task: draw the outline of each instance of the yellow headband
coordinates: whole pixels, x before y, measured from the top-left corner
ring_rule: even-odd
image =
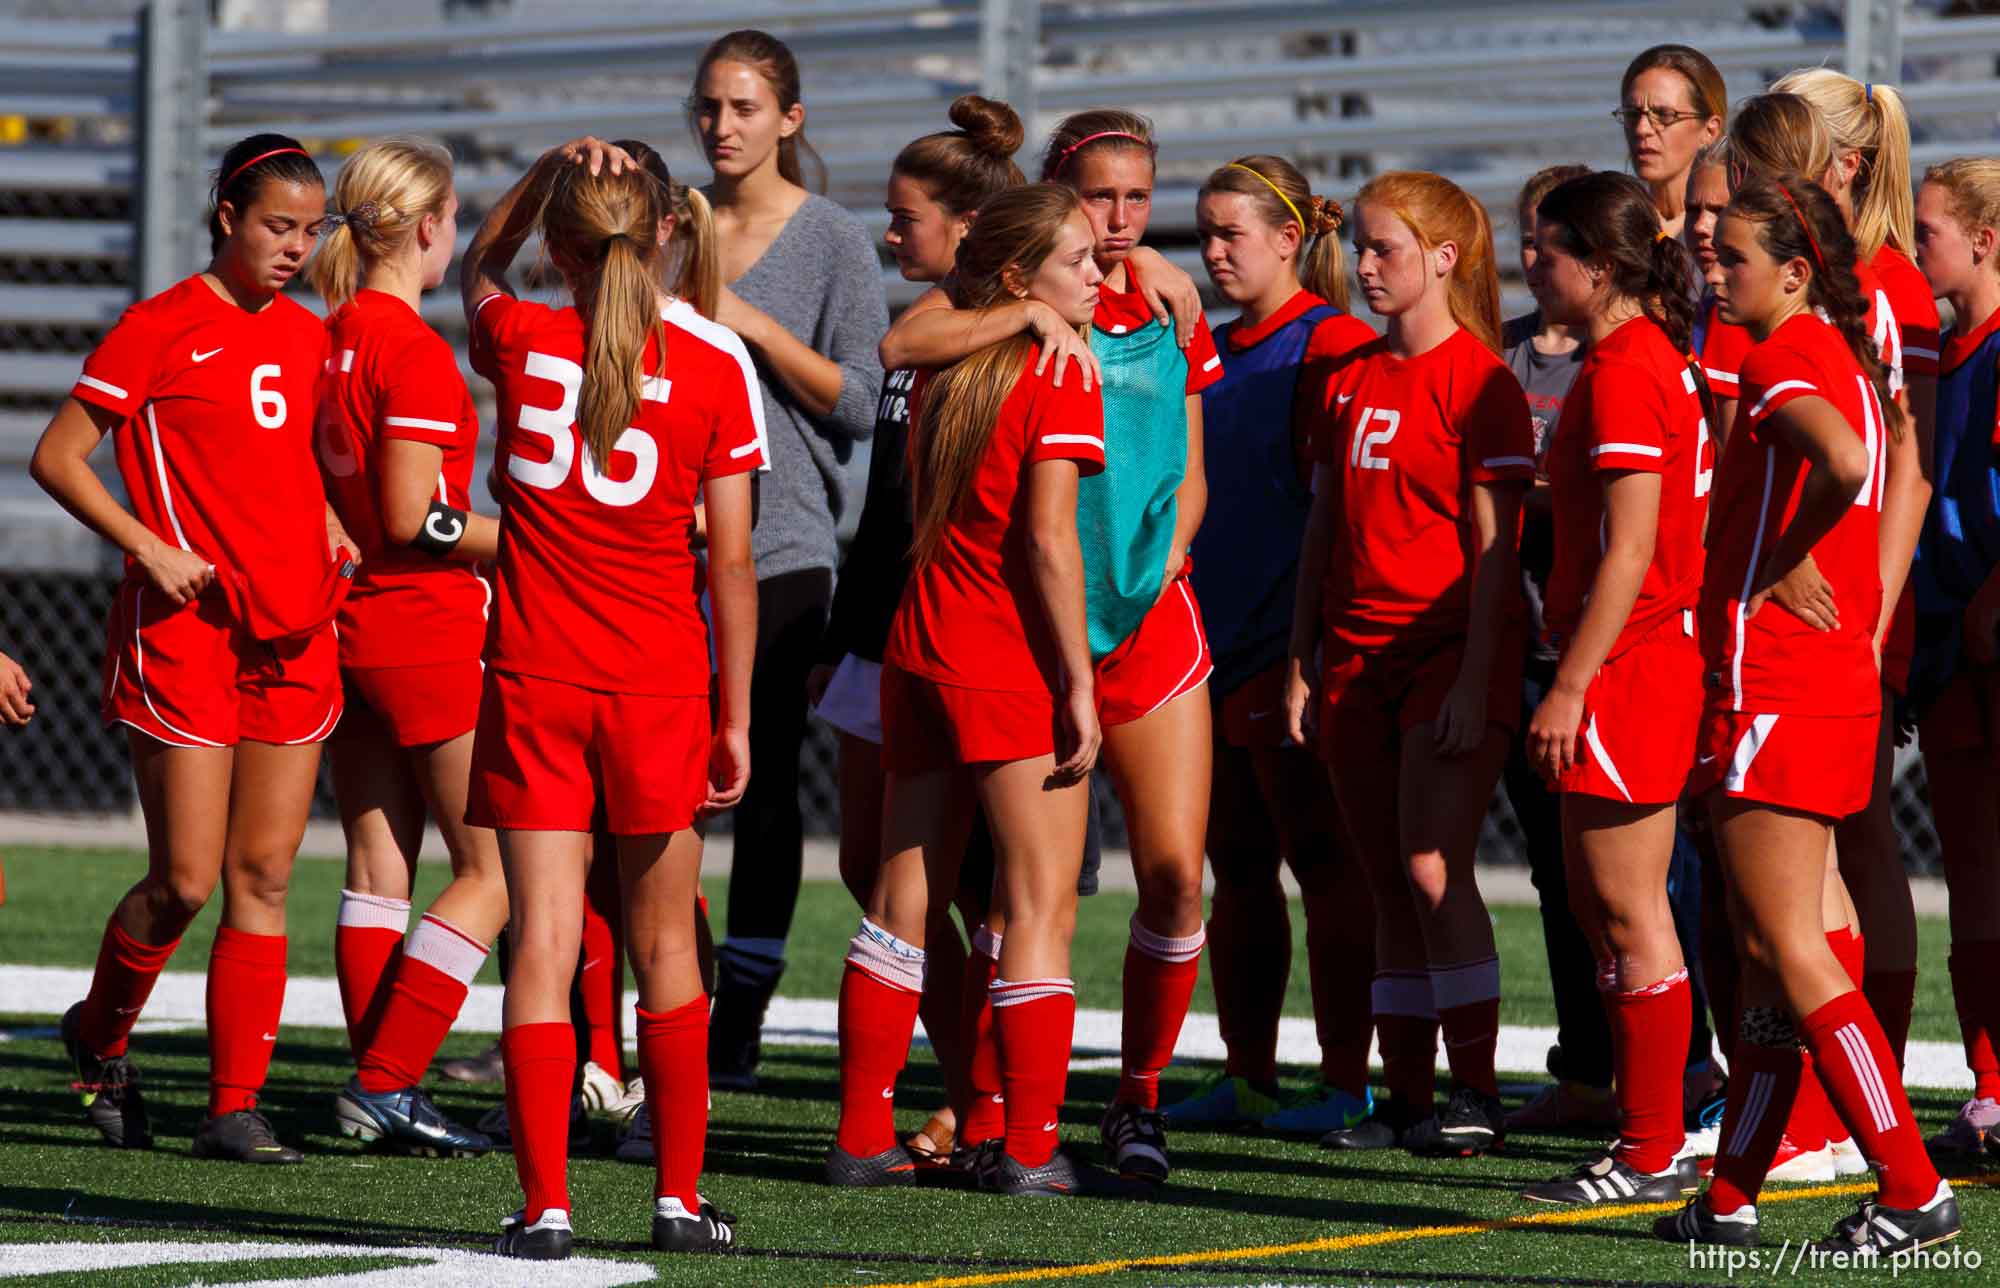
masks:
[[[1253,168],[1231,161],[1226,168],[1234,168],[1252,174],[1267,186],[1284,204],[1293,215],[1300,227],[1302,236],[1309,237],[1314,235],[1314,230],[1303,218],[1295,204],[1267,177]]]

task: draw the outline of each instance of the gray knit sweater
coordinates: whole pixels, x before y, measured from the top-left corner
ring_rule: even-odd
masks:
[[[837,404],[828,416],[818,418],[798,404],[760,356],[759,361],[772,471],[762,476],[753,550],[759,577],[815,568],[833,569],[836,562],[836,523],[847,501],[846,467],[856,442],[872,436],[882,376],[877,349],[888,322],[880,262],[861,222],[837,203],[810,194],[758,260],[729,287],[843,370],[843,383]]]

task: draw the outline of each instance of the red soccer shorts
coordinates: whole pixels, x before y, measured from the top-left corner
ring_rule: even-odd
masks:
[[[1560,791],[1643,805],[1675,803],[1683,793],[1695,755],[1695,744],[1706,699],[1702,678],[1702,659],[1686,613],[1675,613],[1601,667],[1586,690],[1582,725],[1579,730],[1576,765],[1556,785]]]
[[[1166,591],[1131,636],[1096,665],[1096,691],[1101,724],[1113,726],[1134,722],[1205,683],[1214,666],[1200,612],[1185,572]]]
[[[1916,640],[1916,625],[1913,593],[1907,587],[1898,602],[1883,644],[1881,667],[1884,682],[1897,697],[1907,696],[1909,674],[1913,663]]]
[[[883,769],[905,775],[967,764],[1019,761],[1052,754],[1056,744],[1056,714],[1053,699],[1047,691],[1016,692],[976,689],[940,683],[906,671],[892,663],[883,665],[880,684],[883,737]]]
[[[102,712],[106,724],[122,723],[170,746],[229,746],[243,740],[282,745],[315,743],[329,736],[343,713],[336,637],[331,623],[308,635],[276,641],[259,641],[232,619],[220,588],[212,587],[190,604],[177,606],[149,584],[129,581],[120,585],[107,625]]]
[[[1719,787],[1726,795],[1836,820],[1856,813],[1868,806],[1872,793],[1880,713],[1850,717],[1817,717],[1736,712],[1712,705],[1703,712],[1690,788],[1698,793]]]
[[[1289,745],[1285,712],[1285,699],[1288,661],[1280,660],[1214,701],[1214,724],[1226,746],[1243,749],[1281,748]]]
[[[1465,638],[1454,637],[1423,648],[1390,648],[1357,650],[1330,638],[1323,645],[1319,741],[1321,757],[1334,765],[1360,760],[1398,763],[1403,735],[1414,729],[1429,732],[1462,668]],[[1518,628],[1503,630],[1490,671],[1486,711],[1488,723],[1512,732],[1519,726],[1524,639]]]
[[[1925,714],[1920,725],[1920,746],[1927,752],[1962,755],[1986,751],[1995,746],[1995,731],[2000,728],[2000,669],[1978,667],[1962,656],[1957,670]]]
[[[670,697],[608,693],[545,679],[487,670],[473,750],[467,821],[475,825],[514,830],[591,831],[595,800],[601,786],[609,831],[616,835],[651,835],[689,828],[707,795],[712,733],[708,696]]]
[[[483,669],[477,657],[453,662],[382,668],[343,668],[342,675],[349,703],[345,727],[353,733],[373,728],[399,747],[408,748],[442,743],[473,731],[477,725],[483,685]]]

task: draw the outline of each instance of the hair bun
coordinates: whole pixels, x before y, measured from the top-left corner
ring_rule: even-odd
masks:
[[[1019,150],[1025,139],[1025,129],[1017,113],[1006,103],[974,94],[965,94],[953,101],[948,112],[949,120],[967,135],[969,142],[981,151],[1003,159],[1010,158]]]
[[[1311,223],[1310,234],[1316,237],[1338,233],[1344,225],[1344,211],[1342,205],[1335,199],[1314,195],[1309,198],[1308,212]]]

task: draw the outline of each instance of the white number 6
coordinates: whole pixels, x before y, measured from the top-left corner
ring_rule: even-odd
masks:
[[[282,393],[277,389],[264,387],[263,382],[267,379],[278,379],[283,376],[279,364],[263,364],[256,367],[251,374],[250,387],[253,416],[260,426],[267,429],[281,428],[286,423],[288,408]]]

